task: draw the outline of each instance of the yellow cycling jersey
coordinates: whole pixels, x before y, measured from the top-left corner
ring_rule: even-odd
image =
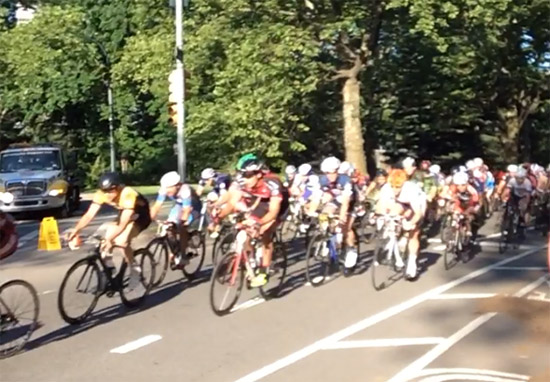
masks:
[[[143,203],[139,193],[133,189],[129,187],[124,187],[120,193],[117,197],[113,202],[108,202],[106,195],[103,191],[99,190],[95,193],[92,202],[99,205],[108,204],[119,210],[130,209],[134,210],[141,206],[142,202]]]

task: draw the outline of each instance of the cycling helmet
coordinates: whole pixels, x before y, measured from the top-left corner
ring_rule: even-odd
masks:
[[[389,174],[388,183],[394,188],[398,188],[402,187],[404,183],[408,180],[408,176],[406,172],[404,170],[400,169],[395,169]]]
[[[285,174],[287,175],[291,175],[296,174],[297,171],[295,166],[291,165],[287,165],[285,169]]]
[[[466,166],[459,166],[459,172],[467,172],[468,170]]]
[[[416,162],[415,159],[411,157],[406,157],[402,162],[402,167],[406,169],[407,168],[411,168],[416,166]]]
[[[525,178],[527,176],[527,172],[522,166],[521,169],[520,167],[515,175],[516,178]]]
[[[256,161],[259,163],[258,157],[254,154],[253,153],[249,153],[240,157],[237,163],[236,168],[238,171],[243,171],[245,164],[246,164],[252,161]]]
[[[540,166],[537,164],[532,164],[530,167],[531,172],[535,174],[536,174],[543,171],[545,170]]]
[[[473,160],[475,167],[477,167],[478,168],[483,166],[484,164],[484,163],[483,159],[478,157]]]
[[[441,169],[442,168],[438,165],[436,164],[429,166],[429,171],[431,174],[438,175],[440,173]]]
[[[518,166],[514,164],[511,164],[507,166],[507,171],[511,173],[516,173],[518,170]]]
[[[467,170],[473,170],[476,166],[473,160],[469,160],[466,162],[466,166]]]
[[[216,173],[214,169],[210,168],[205,168],[201,173],[201,179],[204,180],[208,180],[214,178],[216,175]]]
[[[307,185],[310,187],[317,187],[320,183],[319,176],[315,175],[310,175],[312,176],[309,176]]]
[[[353,174],[354,168],[354,167],[350,162],[346,161],[345,161],[340,164],[338,171],[340,174],[351,175],[352,172]]]
[[[239,159],[237,166],[237,170],[243,172],[256,172],[261,171],[263,165],[261,161],[257,158],[255,154],[246,154]]]
[[[122,184],[120,178],[119,174],[114,172],[109,172],[104,174],[99,178],[98,185],[99,189],[103,191],[109,191],[114,189],[118,187]]]
[[[333,156],[331,157],[325,158],[321,164],[321,171],[324,173],[333,173],[337,172],[339,168],[341,163],[339,159]]]
[[[180,183],[181,179],[180,175],[175,171],[171,171],[163,175],[160,181],[161,188],[166,188],[175,186],[179,183]]]
[[[476,168],[473,172],[473,175],[474,177],[479,179],[480,178],[484,175],[483,174],[480,170]]]
[[[376,173],[376,177],[381,177],[379,176],[387,177],[388,175],[387,171],[383,169],[378,169]]]
[[[308,175],[311,171],[312,170],[312,166],[309,164],[305,163],[305,164],[300,165],[298,169],[298,173],[303,176],[304,176]]]
[[[453,175],[453,183],[456,185],[464,185],[468,184],[469,179],[468,174],[467,174],[463,172],[459,172]]]

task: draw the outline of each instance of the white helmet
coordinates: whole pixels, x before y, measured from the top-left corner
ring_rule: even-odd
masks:
[[[531,164],[530,169],[534,174],[536,174],[540,172],[544,171],[544,168],[543,168],[537,164]]]
[[[476,166],[473,160],[469,160],[466,162],[466,166],[467,170],[473,170]]]
[[[180,175],[175,171],[171,171],[163,175],[160,181],[161,188],[165,188],[175,186],[181,181]]]
[[[216,174],[215,170],[211,168],[206,168],[201,172],[201,176],[202,180],[208,180],[214,178]]]
[[[514,173],[518,171],[518,166],[514,164],[511,164],[507,166],[507,171],[511,173]]]
[[[303,176],[304,176],[308,175],[311,171],[312,170],[312,166],[309,164],[305,163],[301,165],[300,165],[298,169],[298,173]]]
[[[321,166],[321,171],[324,173],[332,173],[337,172],[340,166],[341,162],[338,158],[337,158],[333,156],[327,158],[322,161]]]
[[[474,177],[479,179],[480,178],[484,175],[483,174],[480,169],[477,169],[477,168],[473,171],[473,175]]]
[[[345,161],[340,164],[338,171],[341,174],[349,175],[354,171],[354,167],[350,162],[346,161]]]
[[[402,165],[404,169],[415,167],[416,163],[415,159],[411,157],[407,157],[402,161]]]
[[[475,167],[482,167],[484,163],[483,159],[478,157],[473,160]]]
[[[290,175],[292,175],[296,173],[296,167],[292,165],[287,165],[285,169],[285,174]]]
[[[207,201],[212,203],[217,201],[219,197],[219,196],[216,192],[212,191],[207,194]]]
[[[463,172],[459,172],[453,175],[453,183],[456,185],[465,185],[467,184],[469,179],[468,174],[467,174]]]
[[[515,175],[516,178],[525,178],[527,175],[527,171],[522,167],[520,167]]]
[[[432,174],[436,175],[440,174],[441,168],[439,165],[435,164],[429,167],[429,172]]]
[[[459,166],[459,171],[457,172],[467,172],[468,168],[467,170],[466,166]]]
[[[310,175],[308,179],[308,186],[313,187],[315,187],[319,185],[320,183],[319,176],[317,175]]]

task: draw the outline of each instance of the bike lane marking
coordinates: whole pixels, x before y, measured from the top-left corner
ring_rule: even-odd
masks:
[[[320,350],[343,339],[414,307],[457,286],[482,275],[498,267],[520,259],[540,251],[544,246],[527,251],[471,272],[468,274],[457,279],[434,288],[392,307],[357,322],[341,330],[315,342],[293,353],[248,374],[236,380],[236,382],[253,382],[258,381],[315,353]]]
[[[133,341],[127,343],[119,347],[110,350],[110,353],[125,354],[132,351],[148,345],[162,339],[162,336],[158,335],[148,335]]]

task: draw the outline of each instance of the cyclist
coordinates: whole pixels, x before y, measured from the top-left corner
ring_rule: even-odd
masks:
[[[520,216],[520,228],[523,228],[525,224],[529,224],[529,215],[528,208],[533,190],[533,186],[527,177],[527,173],[524,168],[520,167],[512,178],[508,182],[504,194],[504,198],[510,202],[511,203],[519,208]],[[519,230],[522,235],[524,230]]]
[[[110,255],[114,246],[122,247],[127,264],[130,266],[130,273],[129,288],[134,288],[139,284],[141,271],[139,265],[134,263],[133,252],[131,246],[132,240],[148,227],[151,222],[151,216],[147,199],[130,187],[126,186],[122,183],[118,173],[104,173],[99,179],[98,185],[99,189],[94,195],[91,205],[68,236],[69,243],[76,238],[80,231],[90,223],[99,211],[104,203],[116,208],[119,212],[116,223],[110,224],[106,232],[102,249],[102,253],[109,253],[105,260],[108,267],[113,268],[114,264]]]
[[[519,168],[516,164],[511,164],[507,166],[507,170],[505,174],[501,177],[497,187],[496,192],[497,197],[499,197],[501,201],[506,202],[507,200],[508,199],[504,197],[504,192],[506,189],[507,184],[509,183],[512,178],[516,175]]]
[[[377,202],[379,197],[380,191],[385,184],[386,184],[388,175],[386,170],[382,169],[378,169],[375,176],[374,181],[369,184],[365,192],[367,199],[375,203]]]
[[[173,200],[175,204],[170,211],[168,216],[167,221],[175,224],[178,230],[180,241],[180,255],[186,254],[188,239],[188,226],[194,221],[199,218],[201,207],[201,202],[197,194],[189,185],[182,183],[180,175],[174,170],[163,175],[160,181],[160,187],[157,198],[151,209],[151,218],[154,219],[157,215],[163,203],[168,199]],[[173,256],[177,254],[171,254],[171,259],[177,267],[181,267],[188,263],[188,256]]]
[[[335,213],[339,213],[339,222],[342,227],[343,237],[348,246],[348,250],[346,254],[344,266],[349,269],[356,265],[358,255],[355,244],[356,239],[352,227],[354,218],[351,213],[356,199],[352,182],[348,175],[338,173],[341,163],[339,159],[335,157],[327,157],[321,164],[321,172],[323,173],[319,178],[319,185],[314,192],[312,196],[312,201],[308,209],[308,213],[310,216],[314,215],[321,204],[323,204],[323,211],[330,214]]]
[[[196,192],[199,197],[201,196],[203,192],[205,187],[212,187],[212,190],[218,197],[224,194],[229,188],[231,184],[231,175],[223,173],[219,173],[211,168],[205,168],[201,173],[201,179],[199,182]]]
[[[310,176],[313,176],[312,168],[310,164],[305,163],[305,164],[300,165],[293,179],[292,183],[288,186],[290,194],[293,198],[298,199],[303,198],[308,200],[310,192],[308,185]]]
[[[408,240],[408,260],[406,268],[406,277],[413,280],[417,275],[417,262],[420,246],[420,240],[421,226],[426,210],[427,203],[425,194],[419,184],[410,180],[407,171],[400,169],[393,169],[390,173],[388,179],[388,183],[382,188],[379,200],[376,208],[377,214],[384,214],[398,215],[403,217],[403,225],[404,235]],[[398,267],[403,267],[405,264],[397,264]]]
[[[285,178],[283,184],[287,188],[291,187],[294,181],[296,174],[297,170],[295,166],[293,165],[287,165],[285,169]]]
[[[472,228],[476,226],[472,224],[478,211],[480,208],[480,196],[473,186],[469,182],[469,175],[463,172],[459,172],[453,175],[453,184],[447,188],[442,196],[442,198],[452,201],[453,205],[453,212],[462,214],[466,217],[467,231],[468,235],[472,241],[476,234],[472,234]]]
[[[426,160],[422,162],[423,168],[417,169],[416,165],[416,161],[411,157],[406,157],[402,162],[402,167],[405,171],[409,177],[409,180],[419,185],[424,192],[426,196],[428,204],[430,203],[435,199],[437,192],[437,187],[433,178],[428,173],[424,168],[429,168],[430,162]]]

